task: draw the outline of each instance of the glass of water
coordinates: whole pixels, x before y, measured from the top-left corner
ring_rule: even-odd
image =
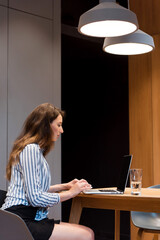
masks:
[[[142,180],[142,169],[131,169],[130,172],[130,178],[131,194],[134,195],[139,195],[141,194]]]

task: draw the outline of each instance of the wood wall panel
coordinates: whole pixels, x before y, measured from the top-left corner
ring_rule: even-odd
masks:
[[[160,41],[159,43],[160,35],[154,37],[156,48],[152,53],[137,56],[133,56],[129,57],[129,105],[130,147],[130,151],[133,155],[133,160],[132,167],[136,168],[139,167],[143,169],[143,187],[147,187],[156,184],[160,184],[160,120],[160,80],[160,70],[159,66],[160,56]],[[131,224],[131,240],[135,240],[137,233],[138,229]],[[153,240],[153,234],[145,234],[145,240]]]
[[[159,12],[160,8],[160,1],[158,0],[130,0],[130,8],[137,16],[139,24],[139,28],[149,34],[154,35],[159,33],[160,31],[160,16]]]
[[[160,58],[160,35],[159,37],[160,29],[160,16],[158,13],[160,9],[160,5],[158,0],[150,1],[152,0],[140,0],[142,1],[134,0],[135,1],[130,0],[130,7],[137,15],[139,23],[141,29],[151,33],[158,32],[158,34],[154,35],[155,46],[155,50],[151,53],[137,56],[129,56],[129,86],[130,116],[130,149],[131,153],[133,152],[135,158],[133,162],[133,167],[140,166],[143,168],[143,187],[147,186],[160,183],[160,157],[160,109],[159,110],[160,103],[160,94],[159,96],[160,88],[160,70],[159,66]]]
[[[160,64],[159,66],[160,60],[160,34],[155,36],[154,35],[154,39],[156,47],[155,51],[152,52],[152,102],[153,122],[153,170],[154,174],[153,176],[154,178],[153,183],[156,184],[160,184]]]
[[[129,111],[130,145],[130,153],[133,154],[132,168],[143,168],[143,186],[146,187],[151,185],[153,181],[153,177],[152,154],[153,150],[152,149],[152,101],[151,96],[152,98],[151,77],[152,74],[151,69],[151,57],[150,53],[145,55],[133,56],[129,58],[129,107],[130,111]]]
[[[159,68],[160,56],[160,4],[159,0],[130,0],[130,9],[137,14],[140,29],[153,36],[154,36],[155,45],[155,49],[152,53],[139,56],[129,56],[129,102],[130,109],[129,109],[130,139],[130,151],[134,156],[133,166],[135,167],[139,165],[143,168],[143,186],[145,187],[156,184],[160,184],[160,114],[160,66]],[[137,230],[131,222],[131,240],[135,240],[136,238]],[[145,240],[149,240],[153,239],[152,234],[147,234],[144,238]],[[139,116],[139,112],[141,112],[141,117]]]

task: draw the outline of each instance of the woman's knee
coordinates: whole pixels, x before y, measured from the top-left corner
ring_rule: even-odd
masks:
[[[94,233],[92,229],[90,229],[89,239],[92,240],[96,239],[95,238],[95,237]]]
[[[84,234],[80,236],[82,237],[82,240],[94,240],[94,234],[93,230],[87,227],[85,230]]]
[[[91,229],[87,227],[82,225],[72,224],[61,222],[61,224],[55,224],[55,226],[51,236],[49,240],[60,240],[64,239],[69,240],[94,240],[94,233]]]

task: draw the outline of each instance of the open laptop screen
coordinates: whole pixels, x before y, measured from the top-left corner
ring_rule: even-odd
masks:
[[[123,192],[124,192],[125,188],[126,187],[129,174],[130,167],[132,158],[132,155],[125,155],[122,159],[122,161],[121,166],[119,179],[117,185],[117,190]]]

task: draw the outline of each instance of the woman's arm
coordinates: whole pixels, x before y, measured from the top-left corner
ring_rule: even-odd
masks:
[[[32,206],[39,206],[44,207],[53,206],[53,205],[64,201],[74,197],[80,193],[80,192],[91,188],[91,186],[87,181],[83,179],[79,180],[75,179],[65,184],[60,184],[54,185],[49,188],[50,191],[62,191],[62,192],[58,193],[52,192],[45,192],[41,187],[40,167],[41,165],[39,162],[41,158],[41,152],[39,151],[39,147],[34,144],[31,144],[26,146],[20,155],[20,160],[22,164],[22,169],[24,181],[24,185],[28,200]]]
[[[76,183],[80,180],[77,179],[75,179],[67,183],[53,185],[51,186],[50,187],[48,191],[48,192],[52,193],[57,192],[68,190]]]
[[[60,192],[59,194],[60,198],[60,202],[62,202],[72,198],[79,194],[81,192],[88,189],[91,189],[92,186],[85,180],[83,179],[79,180],[76,180],[78,181],[74,184],[72,186],[68,191]]]
[[[60,199],[59,194],[57,193],[50,193],[46,191],[42,188],[41,181],[41,177],[45,178],[47,176],[45,175],[41,176],[41,169],[42,165],[44,162],[42,156],[42,154],[38,145],[34,144],[28,144],[23,150],[20,154],[20,162],[22,170],[22,173],[25,191],[27,198],[27,199],[32,206],[37,207],[45,207],[52,206],[55,204],[59,203]]]
[[[67,189],[65,185],[66,184],[58,184],[54,185],[50,186],[50,187],[48,191],[50,193],[52,193],[62,191]]]

